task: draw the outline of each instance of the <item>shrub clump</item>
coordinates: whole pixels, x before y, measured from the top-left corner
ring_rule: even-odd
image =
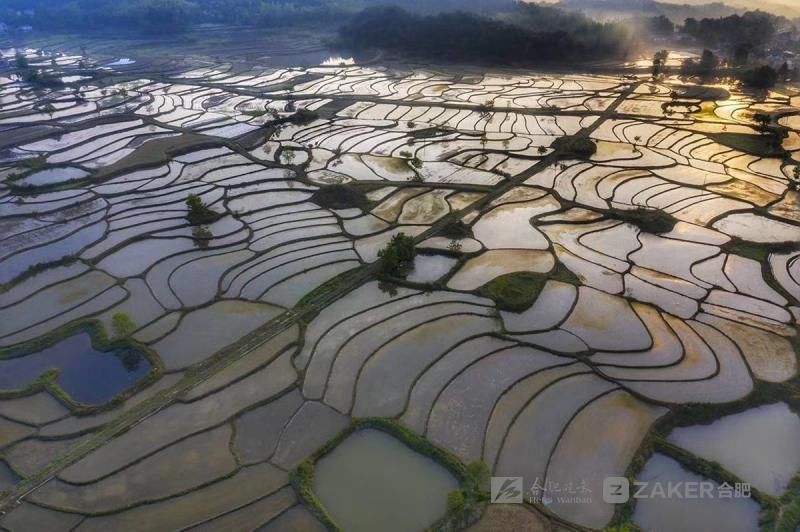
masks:
[[[576,158],[587,159],[596,153],[597,149],[596,144],[591,139],[584,137],[565,136],[557,139],[552,143],[551,147],[556,150],[561,152],[562,156],[569,158]]]
[[[199,196],[195,194],[189,194],[187,197],[186,204],[188,208],[188,212],[187,217],[192,225],[196,225],[209,224],[214,222],[221,218],[221,214],[213,210],[205,204]]]
[[[357,208],[364,211],[368,208],[368,201],[366,196],[362,190],[353,186],[341,184],[335,184],[322,187],[315,192],[311,197],[311,201],[324,208],[337,209]]]
[[[444,226],[440,231],[440,235],[452,239],[461,239],[468,238],[473,236],[471,227],[459,219],[451,222]]]
[[[482,289],[483,294],[492,299],[499,309],[515,312],[521,312],[529,308],[537,299],[547,280],[547,276],[531,272],[516,272],[497,277],[485,285]]]
[[[319,118],[319,114],[317,112],[303,108],[298,110],[289,118],[289,122],[296,125],[305,125],[309,124]]]
[[[136,324],[128,314],[123,312],[118,312],[112,315],[112,326],[114,333],[117,337],[127,337],[136,330]]]
[[[383,273],[396,276],[403,276],[413,264],[413,260],[416,255],[416,246],[413,238],[401,232],[393,236],[391,240],[386,247],[380,250],[378,254],[381,260],[381,269]]]
[[[672,231],[677,221],[673,216],[663,211],[656,209],[637,208],[633,210],[619,210],[614,212],[614,217],[621,220],[632,224],[644,231],[653,234],[660,234]]]
[[[447,498],[447,512],[444,518],[433,526],[432,530],[439,532],[461,530],[478,520],[488,500],[488,484],[490,476],[489,468],[485,463],[478,461],[466,466],[461,488],[450,492]]]

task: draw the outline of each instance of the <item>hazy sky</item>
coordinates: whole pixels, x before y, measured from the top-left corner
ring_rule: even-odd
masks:
[[[706,4],[718,1],[736,7],[740,7],[748,9],[760,9],[783,15],[792,18],[800,17],[800,0],[656,0],[658,1],[679,4]],[[531,0],[537,2],[547,2],[554,3],[559,0]]]
[[[786,16],[795,17],[800,16],[800,0],[718,0],[729,5],[737,7],[742,7],[750,9],[756,9],[769,10]],[[659,0],[659,1],[682,4],[702,4],[709,3],[713,0]]]

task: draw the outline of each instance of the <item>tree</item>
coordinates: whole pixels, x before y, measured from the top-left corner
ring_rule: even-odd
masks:
[[[18,50],[15,55],[15,62],[16,68],[20,70],[24,70],[29,68],[29,63],[27,59],[23,53]]]
[[[764,113],[755,113],[753,116],[754,123],[755,121],[759,128],[759,129],[763,130],[767,129],[771,122],[771,118],[768,114]]]
[[[189,210],[187,217],[193,225],[200,225],[214,222],[222,216],[207,206],[198,195],[190,193],[187,197],[186,204]]]
[[[684,23],[682,30],[683,32],[688,34],[693,35],[697,34],[699,30],[699,21],[694,18],[687,18]]]
[[[213,237],[213,233],[209,230],[207,226],[201,225],[195,225],[192,230],[192,234],[193,242],[195,246],[201,249],[206,249],[209,247],[210,241]]]
[[[667,61],[669,56],[669,50],[660,50],[654,54],[652,65],[652,72],[653,78],[657,78],[663,71],[663,68]]]
[[[194,5],[184,0],[136,0],[132,5],[129,12],[129,16],[135,24],[139,26],[142,31],[149,33],[171,33],[185,30],[189,25],[194,9]]]
[[[705,49],[703,52],[699,65],[699,71],[701,75],[705,77],[709,77],[715,73],[717,69],[719,64],[719,60],[711,50]]]
[[[126,371],[133,372],[138,369],[144,357],[137,350],[130,348],[119,351],[116,351],[115,354],[119,359]]]
[[[448,12],[427,16],[394,7],[383,6],[368,8],[350,19],[340,31],[341,41],[354,49],[378,48],[398,53],[455,61],[474,60],[496,63],[513,63],[560,59],[581,59],[605,57],[619,57],[634,45],[634,35],[630,29],[619,23],[599,23],[579,14],[566,12],[556,8],[523,2],[516,2],[511,13],[504,17],[484,17],[473,13]],[[425,4],[437,5],[442,2],[429,2]]]
[[[561,156],[565,158],[575,158],[588,159],[597,152],[597,146],[591,139],[584,137],[570,136],[558,137],[552,144],[551,148],[559,151]]]
[[[770,89],[774,87],[778,80],[779,75],[775,69],[768,65],[765,65],[742,72],[739,77],[741,81],[745,84],[758,89]]]
[[[744,43],[737,46],[734,51],[734,63],[738,66],[742,66],[747,64],[749,60],[750,55],[753,51],[754,47],[751,43]]]
[[[378,255],[381,260],[381,268],[384,273],[391,275],[401,275],[407,268],[411,266],[413,260],[416,255],[416,246],[413,238],[401,232],[394,235],[386,247],[380,250]]]
[[[672,36],[675,30],[675,24],[670,19],[663,15],[659,15],[659,16],[648,18],[646,22],[646,28],[651,32],[657,35],[664,36]]]
[[[780,24],[779,18],[762,11],[750,11],[741,15],[735,14],[727,17],[717,18],[704,18],[699,21],[695,19],[686,19],[682,32],[695,38],[705,45],[716,47],[722,44],[726,44],[733,47],[745,44],[759,46],[770,42],[776,34],[776,24]]]

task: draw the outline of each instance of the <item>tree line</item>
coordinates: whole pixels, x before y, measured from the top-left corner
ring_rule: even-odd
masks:
[[[471,13],[455,12],[428,16],[409,12],[397,7],[378,7],[365,10],[345,24],[339,32],[342,43],[357,49],[378,48],[420,57],[455,61],[486,62],[506,64],[551,62],[568,60],[581,60],[624,56],[634,45],[635,35],[621,23],[599,23],[579,14],[534,4],[518,4],[513,15],[490,18]]]
[[[151,33],[164,33],[179,32],[187,28],[193,20],[197,5],[186,0],[69,0],[62,2],[48,2],[33,0],[25,4],[25,9],[17,9],[13,4],[0,11],[0,20],[13,27],[28,24],[37,28],[52,29],[126,29]]]
[[[47,29],[92,29],[109,28],[171,34],[182,31],[192,24],[203,23],[214,23],[268,27],[292,25],[336,24],[368,7],[383,4],[399,4],[411,10],[430,14],[457,9],[489,15],[494,15],[513,8],[515,0],[438,0],[434,2],[427,0],[67,0],[63,1],[41,0],[3,0],[0,4],[0,20],[14,27],[26,25]]]

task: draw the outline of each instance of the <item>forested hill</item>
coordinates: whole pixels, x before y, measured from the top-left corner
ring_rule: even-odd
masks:
[[[398,5],[410,11],[427,14],[459,10],[491,16],[514,8],[515,0],[0,0],[0,21],[12,26],[31,25],[40,28],[106,28],[141,29],[153,32],[175,31],[196,23],[214,23],[265,26],[278,26],[323,23],[339,23],[361,10],[378,5]]]
[[[523,64],[585,60],[625,56],[635,44],[633,32],[621,24],[595,22],[579,14],[566,12],[556,8],[530,4],[518,4],[513,14],[492,18],[466,13],[444,13],[432,16],[427,16],[408,12],[396,7],[373,8],[360,13],[344,26],[339,35],[346,45],[356,48],[377,48],[423,58],[470,62],[489,62],[497,64]]]

